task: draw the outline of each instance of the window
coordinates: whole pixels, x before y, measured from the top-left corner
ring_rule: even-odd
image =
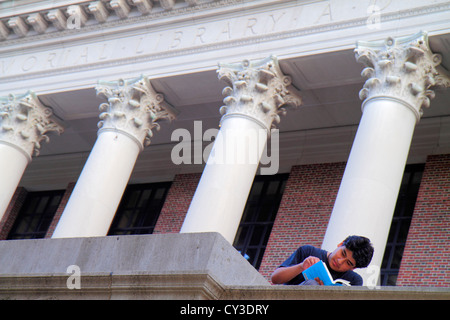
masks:
[[[51,223],[65,191],[63,190],[56,191],[32,192],[27,194],[25,201],[9,234],[8,235],[7,239],[31,239],[44,238]]]
[[[405,245],[414,209],[419,188],[424,168],[424,165],[408,165],[405,169],[393,218],[383,259],[381,269],[380,284],[384,286],[395,286]]]
[[[129,185],[124,193],[123,197],[110,228],[108,235],[152,234],[171,183],[166,183],[158,183],[134,185]]]
[[[259,269],[268,240],[281,200],[282,195],[287,181],[288,174],[277,174],[279,175],[256,176],[247,201],[233,246],[257,269]]]

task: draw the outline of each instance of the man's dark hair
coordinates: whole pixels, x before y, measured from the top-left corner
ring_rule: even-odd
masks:
[[[356,268],[364,268],[368,266],[372,260],[374,249],[369,239],[365,237],[353,235],[354,236],[349,236],[344,240],[343,244],[348,250],[352,251],[353,257],[356,263]]]

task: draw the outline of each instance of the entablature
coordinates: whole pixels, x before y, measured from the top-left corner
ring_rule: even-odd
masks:
[[[222,0],[100,0],[94,1],[90,0],[74,1],[63,0],[47,1],[35,1],[0,1],[0,8],[2,12],[0,19],[0,41],[10,40],[42,34],[74,29],[78,30],[86,26],[99,25],[110,22],[143,16],[170,16],[193,13],[197,11],[230,2]]]
[[[353,49],[357,40],[382,40],[389,36],[406,36],[425,29],[431,37],[445,35],[445,40],[439,40],[445,52],[448,44],[450,1],[437,0],[432,4],[426,0],[417,0],[407,3],[398,1],[306,0],[170,0],[130,0],[72,1],[64,0],[44,1],[15,1],[16,6],[6,7],[14,1],[0,2],[0,95],[25,92],[31,89],[40,94],[94,87],[99,79],[133,78],[142,74],[155,78],[215,70],[218,62],[236,63],[244,59],[261,59],[274,54],[282,61],[319,54]],[[446,54],[443,54],[443,65],[448,66]]]

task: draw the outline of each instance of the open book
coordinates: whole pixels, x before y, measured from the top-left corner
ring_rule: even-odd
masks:
[[[316,263],[307,269],[302,272],[303,275],[306,281],[307,280],[314,279],[318,277],[322,281],[324,285],[333,286],[338,286],[345,285],[350,286],[350,282],[346,280],[340,279],[333,280],[333,279],[325,263],[321,260]]]

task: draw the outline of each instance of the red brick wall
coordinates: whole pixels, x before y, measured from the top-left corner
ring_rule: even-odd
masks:
[[[52,235],[59,221],[72,193],[76,183],[72,182],[74,183],[69,183],[61,200],[57,210],[49,227],[45,236],[45,238],[51,238]]]
[[[419,286],[450,287],[450,174],[450,155],[438,155],[428,157],[425,167],[410,227],[397,281],[398,286]]]
[[[196,174],[184,174],[176,175],[167,196],[154,230],[153,233],[178,233],[180,230],[200,179],[201,175],[200,173]]]
[[[296,166],[291,170],[281,202],[259,271],[268,279],[273,271],[299,246],[309,244],[320,248],[328,223],[345,167],[345,163],[332,163],[330,164],[320,164]]]
[[[8,238],[7,237],[15,221],[24,202],[26,198],[27,193],[26,189],[22,187],[18,187],[15,192],[0,222],[0,240],[4,240]]]

